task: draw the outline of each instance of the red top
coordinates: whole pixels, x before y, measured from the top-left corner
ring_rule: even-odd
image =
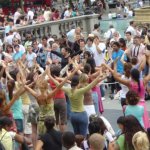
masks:
[[[64,91],[60,90],[58,90],[54,96],[53,99],[65,99],[65,95]],[[50,80],[48,81],[53,91],[56,87],[56,86],[54,82]],[[59,80],[59,82],[60,82],[60,81]]]

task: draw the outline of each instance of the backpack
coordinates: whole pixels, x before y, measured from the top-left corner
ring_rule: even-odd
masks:
[[[5,133],[0,140],[0,150],[6,150],[4,146],[1,141],[2,141],[3,138],[7,132],[5,132]]]

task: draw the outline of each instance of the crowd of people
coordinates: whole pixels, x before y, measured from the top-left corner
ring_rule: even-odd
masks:
[[[145,100],[145,97],[149,97],[150,91],[150,29],[148,25],[144,25],[139,28],[134,21],[131,21],[122,38],[119,32],[112,25],[104,35],[105,40],[101,40],[100,25],[95,23],[93,31],[89,34],[87,38],[83,34],[81,29],[73,24],[71,30],[60,38],[53,35],[48,37],[42,36],[41,41],[37,40],[31,32],[27,32],[25,43],[22,39],[18,31],[11,28],[18,22],[20,9],[18,9],[11,21],[11,27],[7,30],[5,39],[0,46],[0,149],[11,150],[27,149],[29,146],[36,150],[60,150],[64,147],[69,150],[127,150],[149,150],[150,146],[150,123],[149,116]],[[115,133],[113,127],[107,119],[102,115],[105,109],[103,107],[103,101],[105,98],[105,91],[110,90],[110,98],[113,100],[118,93],[122,109],[122,113],[116,121],[119,130]],[[27,21],[34,17],[34,13],[28,10]],[[74,131],[72,133],[66,124],[70,121]]]

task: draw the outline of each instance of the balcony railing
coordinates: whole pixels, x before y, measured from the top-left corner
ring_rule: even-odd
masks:
[[[76,26],[81,28],[84,35],[85,35],[86,38],[88,34],[91,33],[92,30],[94,26],[94,24],[99,23],[98,19],[98,15],[96,14],[92,14],[94,15],[87,15],[71,18],[55,21],[44,22],[39,24],[23,26],[21,27],[17,27],[17,29],[20,34],[23,41],[25,40],[25,36],[26,32],[30,31],[34,36],[34,37],[39,39],[44,36],[55,35],[58,37],[60,37],[62,33],[65,33],[69,31],[71,27],[71,24],[75,24]],[[4,31],[0,31],[0,37],[3,41],[5,35]]]

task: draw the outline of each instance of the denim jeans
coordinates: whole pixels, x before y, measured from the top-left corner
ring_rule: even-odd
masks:
[[[96,114],[99,114],[99,109],[98,100],[98,96],[97,92],[92,92],[92,97],[94,104]]]
[[[71,121],[74,131],[75,134],[79,134],[85,136],[86,136],[87,132],[88,124],[88,117],[86,112],[85,111],[83,112],[71,112]]]
[[[70,101],[67,95],[65,95],[66,99],[67,107],[67,119],[70,120],[70,116],[71,110]]]
[[[101,97],[104,97],[105,95],[104,85],[100,85],[100,87]]]

